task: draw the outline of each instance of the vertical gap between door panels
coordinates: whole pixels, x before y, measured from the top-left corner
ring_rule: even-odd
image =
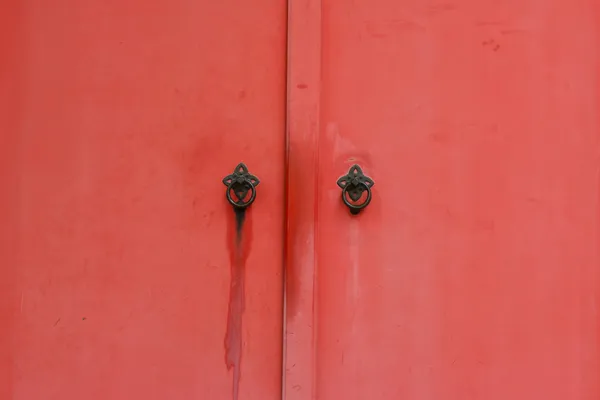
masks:
[[[285,91],[284,108],[285,112],[283,165],[283,219],[282,226],[283,230],[282,239],[282,261],[281,265],[282,271],[282,312],[281,351],[281,391],[280,396],[281,400],[285,400],[286,378],[287,345],[286,340],[287,326],[286,322],[287,318],[287,267],[286,269],[287,259],[288,227],[288,192],[289,152],[289,115],[290,81],[290,34],[289,30],[290,24],[290,10],[291,0],[287,0],[285,17],[286,21],[285,32],[286,37],[285,60]]]
[[[315,396],[316,380],[315,349],[317,293],[317,262],[318,178],[320,116],[320,95],[322,48],[321,44],[322,26],[322,0],[287,0],[286,21],[286,75],[284,176],[283,252],[282,263],[283,288],[282,293],[283,303],[282,318],[281,400],[313,400]],[[314,353],[308,360],[308,364],[300,364],[295,373],[301,376],[299,385],[302,394],[294,392],[293,399],[287,399],[289,379],[287,371],[289,351],[288,340],[288,319],[296,316],[290,314],[290,307],[295,305],[290,301],[290,296],[301,296],[304,290],[290,291],[290,280],[297,277],[290,274],[291,268],[306,268],[306,265],[299,265],[292,257],[296,249],[291,248],[295,240],[289,236],[297,233],[298,216],[292,215],[289,207],[290,193],[290,175],[298,166],[293,164],[291,154],[292,144],[296,142],[301,134],[303,143],[298,150],[303,153],[298,157],[304,160],[306,151],[310,152],[310,165],[301,166],[313,170],[309,171],[311,182],[303,182],[315,186],[309,191],[313,198],[304,199],[313,207],[309,214],[314,220],[312,225],[311,258],[312,279],[310,293],[309,327],[310,349],[303,349]],[[310,131],[304,131],[297,127],[293,128],[294,119],[298,120],[301,127]],[[304,271],[293,269],[298,275]],[[298,303],[303,303],[298,299],[293,299]],[[300,78],[302,82],[295,82]],[[311,123],[317,126],[312,128]],[[293,285],[300,284],[294,281]],[[296,90],[302,90],[302,94]]]

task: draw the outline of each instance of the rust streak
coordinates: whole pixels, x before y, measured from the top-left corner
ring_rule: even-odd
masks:
[[[235,210],[235,220],[229,224],[230,228],[228,231],[228,241],[230,252],[230,262],[231,268],[229,301],[227,327],[224,343],[225,349],[225,362],[228,370],[233,370],[233,384],[232,395],[233,400],[238,400],[241,375],[242,342],[242,329],[243,315],[245,308],[245,264],[249,250],[251,226],[250,221],[250,215],[248,211],[240,210]]]

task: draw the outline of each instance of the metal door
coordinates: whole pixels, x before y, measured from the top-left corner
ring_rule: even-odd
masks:
[[[600,394],[598,336],[598,60],[598,7],[589,0],[530,1],[305,0],[240,2],[94,1],[70,2],[62,0],[51,5],[37,1],[6,2],[1,16],[2,96],[0,274],[0,398],[5,399],[279,399],[295,400],[438,399],[597,399]],[[239,219],[225,200],[222,181],[242,160],[261,181],[256,202]],[[374,182],[371,203],[357,215],[349,214],[336,183],[356,163]],[[282,258],[285,265],[285,327],[282,323]]]
[[[247,2],[162,0],[40,1],[4,1],[1,16],[2,89],[0,163],[2,226],[0,230],[0,398],[5,400],[262,399],[281,399],[282,313],[283,167],[284,163],[286,3],[273,0]],[[242,160],[261,181],[259,200],[248,210],[238,241],[233,210],[227,203],[222,181]]]
[[[290,190],[288,246],[286,399],[353,400],[378,399],[430,400],[599,399],[600,393],[598,242],[599,100],[598,5],[588,0],[517,1],[317,0],[290,9],[290,144]],[[354,216],[342,202],[336,181],[355,163],[374,181],[371,204]]]

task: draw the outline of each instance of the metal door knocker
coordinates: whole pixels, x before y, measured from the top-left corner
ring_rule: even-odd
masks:
[[[373,180],[367,176],[364,175],[362,170],[359,165],[355,164],[349,170],[347,174],[339,178],[337,182],[338,186],[342,189],[342,199],[353,215],[357,214],[370,203],[372,195],[371,188],[374,184]],[[367,192],[366,198],[361,202],[358,201],[362,198],[365,191]]]
[[[243,163],[241,163],[236,166],[233,173],[225,177],[222,182],[227,188],[226,197],[230,204],[236,209],[241,210],[245,209],[252,204],[256,197],[256,186],[258,186],[260,182],[258,178],[248,172],[248,167]]]

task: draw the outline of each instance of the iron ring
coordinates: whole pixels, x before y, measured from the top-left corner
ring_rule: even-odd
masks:
[[[370,186],[363,182],[358,182],[357,185],[362,185],[367,192],[367,197],[363,203],[357,205],[349,202],[347,198],[347,194],[350,186],[354,186],[349,184],[348,184],[343,188],[342,193],[342,199],[344,203],[348,206],[352,214],[357,214],[370,203],[372,195],[371,191]]]
[[[244,209],[251,205],[254,201],[256,196],[256,189],[253,183],[248,179],[244,179],[244,182],[233,181],[227,186],[227,190],[226,195],[229,202],[232,206],[238,209]],[[231,197],[231,192],[236,184],[248,185],[252,193],[250,198],[247,202],[243,202],[243,199],[239,199],[239,202],[237,202]]]

